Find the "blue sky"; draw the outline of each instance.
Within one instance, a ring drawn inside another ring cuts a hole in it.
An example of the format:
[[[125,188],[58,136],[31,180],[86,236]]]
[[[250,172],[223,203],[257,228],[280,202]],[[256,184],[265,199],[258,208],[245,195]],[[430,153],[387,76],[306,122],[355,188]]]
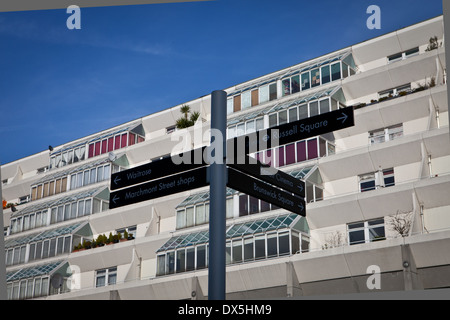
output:
[[[219,0],[215,1],[92,8],[81,8],[81,30],[70,30],[66,28],[67,10],[52,10],[0,13],[0,163],[4,164],[71,141],[185,102],[254,78],[442,14],[442,0],[357,0],[345,1],[261,0]],[[381,30],[370,30],[366,27],[367,7],[374,4],[381,8]]]

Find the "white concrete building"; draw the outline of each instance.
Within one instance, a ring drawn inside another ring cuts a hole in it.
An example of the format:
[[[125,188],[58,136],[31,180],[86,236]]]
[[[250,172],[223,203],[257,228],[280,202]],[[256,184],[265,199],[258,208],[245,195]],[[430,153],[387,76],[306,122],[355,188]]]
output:
[[[355,126],[256,154],[264,162],[271,153],[275,155],[272,165],[306,182],[307,217],[301,217],[230,189],[227,195],[227,299],[274,298],[381,291],[445,288],[450,287],[450,150],[443,17],[440,16],[226,89],[228,96],[228,138],[346,107],[354,107]],[[202,299],[208,296],[208,187],[109,210],[110,178],[112,173],[144,164],[177,151],[178,139],[172,139],[177,135],[194,134],[193,127],[175,131],[175,122],[181,116],[180,105],[10,163],[1,166],[2,199],[15,207],[4,209],[6,273],[8,299]],[[210,126],[210,94],[185,103],[201,114],[197,123],[205,132]],[[79,250],[73,250],[80,245],[126,232],[131,240]],[[370,288],[366,284],[374,265],[380,273],[380,288]],[[191,147],[199,147],[209,142],[194,138]],[[437,47],[431,46],[431,37],[437,37]]]

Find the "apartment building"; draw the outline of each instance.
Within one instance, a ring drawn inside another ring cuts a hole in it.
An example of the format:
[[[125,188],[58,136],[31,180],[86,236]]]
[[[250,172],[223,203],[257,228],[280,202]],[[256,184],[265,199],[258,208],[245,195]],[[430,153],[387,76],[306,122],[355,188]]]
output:
[[[229,138],[344,108],[354,108],[355,126],[260,152],[252,156],[306,182],[306,217],[297,215],[253,197],[227,188],[226,297],[232,299],[254,299],[386,291],[446,288],[450,286],[450,201],[450,150],[443,17],[440,16],[225,89],[227,93],[227,134]],[[195,126],[176,130],[175,123],[181,115],[179,105],[1,166],[2,194],[4,202],[5,249],[8,299],[204,299],[208,297],[209,188],[197,189],[109,210],[111,174],[175,154],[181,137],[199,130],[206,131],[210,125],[211,95],[183,103],[201,114]],[[380,285],[374,288],[367,284],[373,269],[379,272]],[[192,141],[192,149],[209,144],[200,138]]]

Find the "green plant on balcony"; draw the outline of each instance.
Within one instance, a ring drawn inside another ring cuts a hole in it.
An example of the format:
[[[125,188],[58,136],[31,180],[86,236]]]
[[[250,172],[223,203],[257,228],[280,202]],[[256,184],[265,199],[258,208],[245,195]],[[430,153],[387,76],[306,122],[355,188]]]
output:
[[[176,127],[179,129],[187,128],[193,126],[200,116],[200,112],[194,112],[189,115],[191,111],[189,105],[184,105],[180,108],[180,112],[184,115],[176,121]]]

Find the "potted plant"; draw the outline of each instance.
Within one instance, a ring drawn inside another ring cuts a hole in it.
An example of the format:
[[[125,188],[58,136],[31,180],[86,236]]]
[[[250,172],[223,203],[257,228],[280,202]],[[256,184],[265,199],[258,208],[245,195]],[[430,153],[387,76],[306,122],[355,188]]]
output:
[[[111,232],[110,231],[108,238],[107,237],[106,242],[107,246],[108,244],[112,244],[113,242],[113,236]]]
[[[97,246],[101,247],[105,245],[106,236],[104,234],[100,234],[97,238]]]
[[[87,249],[91,249],[92,247],[92,242],[88,240],[89,241],[84,240],[86,241],[83,241],[83,248],[87,250]]]
[[[77,252],[83,249],[83,247],[81,243],[77,244],[79,245],[74,246],[73,252]]]
[[[114,243],[118,243],[120,239],[119,238],[118,234],[117,234],[113,236],[113,238],[112,242]]]

